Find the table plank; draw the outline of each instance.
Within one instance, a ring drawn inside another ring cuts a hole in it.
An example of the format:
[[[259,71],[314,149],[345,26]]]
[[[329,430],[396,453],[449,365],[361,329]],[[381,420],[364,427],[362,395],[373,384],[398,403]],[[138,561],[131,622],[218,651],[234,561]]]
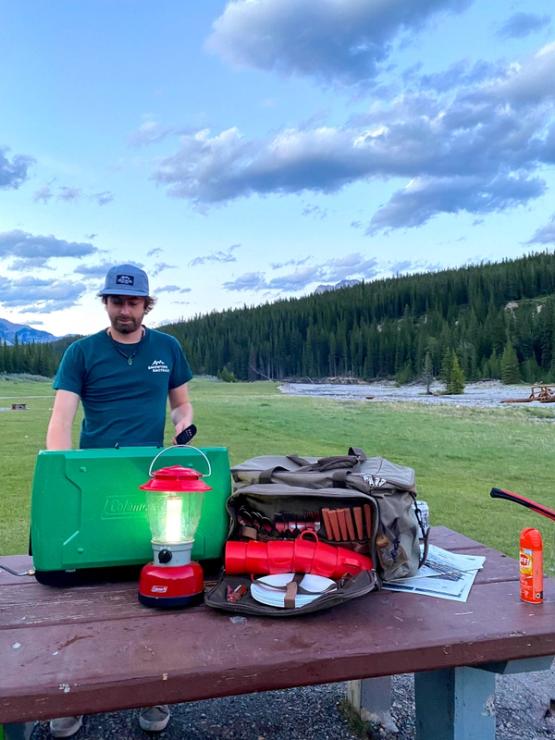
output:
[[[436,528],[433,539],[439,545],[487,556],[485,566],[465,603],[385,591],[373,593],[326,612],[289,619],[253,618],[235,620],[227,613],[214,611],[202,606],[177,612],[150,611],[137,603],[135,583],[64,589],[41,586],[30,577],[14,583],[4,579],[0,584],[0,651],[3,659],[0,674],[0,722],[20,721],[214,697],[296,686],[555,654],[555,579],[546,579],[545,604],[534,607],[519,601],[518,564],[506,556],[445,528]]]
[[[7,574],[6,578],[0,580],[0,626],[34,626],[44,624],[87,622],[101,620],[131,618],[140,614],[145,618],[154,618],[156,611],[146,610],[136,602],[137,583],[109,583],[101,585],[63,589],[38,584],[33,577],[25,576],[15,578]],[[485,556],[487,566],[478,573],[475,584],[490,583],[505,580],[518,580],[518,562],[471,539],[442,527],[433,530],[433,544],[449,542],[451,551],[457,549]],[[1,559],[14,570],[23,571],[32,565],[29,556],[14,556]],[[15,585],[19,588],[2,588]]]
[[[504,582],[475,586],[466,604],[438,600],[406,594],[379,592],[322,613],[288,621],[249,617],[245,622],[233,623],[228,614],[215,612],[203,606],[177,613],[151,612],[154,616],[145,620],[143,612],[130,619],[11,628],[0,631],[4,660],[0,686],[0,721],[13,721],[152,704],[174,702],[301,685],[385,675],[500,660],[555,654],[555,584],[550,580],[544,605],[530,606],[519,602],[517,583]]]

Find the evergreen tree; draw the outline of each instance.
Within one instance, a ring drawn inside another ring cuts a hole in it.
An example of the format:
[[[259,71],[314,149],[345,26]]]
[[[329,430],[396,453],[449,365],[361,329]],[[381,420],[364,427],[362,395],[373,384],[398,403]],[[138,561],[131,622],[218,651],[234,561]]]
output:
[[[431,385],[433,381],[433,370],[431,352],[428,350],[426,353],[424,360],[423,373],[422,377],[426,387],[426,393],[431,395]]]
[[[446,388],[447,393],[451,395],[461,394],[464,392],[465,382],[464,373],[456,353],[453,350],[451,357],[451,364],[448,382]]]
[[[539,384],[543,383],[543,374],[535,358],[536,357],[530,357],[521,364],[521,374],[523,379],[531,384]]]
[[[409,382],[413,378],[413,374],[412,367],[408,361],[401,369],[396,372],[395,377],[396,383],[399,385],[403,385]]]
[[[447,386],[450,380],[451,373],[452,367],[452,351],[450,348],[446,348],[442,356],[441,367],[439,375],[440,380]]]
[[[237,382],[237,379],[232,371],[230,371],[225,365],[218,375],[219,379],[225,382],[230,382],[232,383]]]
[[[501,358],[500,365],[501,379],[504,384],[508,384],[519,383],[521,379],[520,374],[518,358],[515,350],[510,341],[507,341]]]

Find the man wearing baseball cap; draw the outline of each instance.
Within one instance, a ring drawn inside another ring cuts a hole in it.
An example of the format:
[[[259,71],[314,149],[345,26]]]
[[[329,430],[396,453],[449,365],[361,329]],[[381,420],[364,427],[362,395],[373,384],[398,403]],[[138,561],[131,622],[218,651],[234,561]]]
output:
[[[147,274],[132,263],[113,266],[106,275],[104,288],[99,292],[111,325],[96,333],[73,342],[64,353],[53,383],[56,393],[45,446],[50,450],[63,450],[72,448],[72,426],[80,400],[84,411],[79,447],[84,448],[106,448],[124,446],[163,446],[166,408],[168,398],[176,436],[192,424],[193,414],[187,384],[193,375],[180,345],[173,336],[143,326],[143,318],[152,308],[156,300],[150,296]],[[169,707],[162,705],[142,710],[139,720],[141,729],[152,732],[162,731],[167,725],[170,717]],[[51,721],[51,734],[55,737],[69,737],[77,732],[82,724],[82,716],[59,718]]]

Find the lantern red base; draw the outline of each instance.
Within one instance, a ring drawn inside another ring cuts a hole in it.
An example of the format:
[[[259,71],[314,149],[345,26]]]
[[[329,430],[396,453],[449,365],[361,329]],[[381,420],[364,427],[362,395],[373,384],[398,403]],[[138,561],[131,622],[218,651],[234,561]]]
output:
[[[165,609],[180,608],[203,602],[204,582],[203,572],[199,563],[193,561],[185,565],[179,566],[162,567],[151,563],[144,566],[140,576],[138,597],[140,602],[145,606]]]

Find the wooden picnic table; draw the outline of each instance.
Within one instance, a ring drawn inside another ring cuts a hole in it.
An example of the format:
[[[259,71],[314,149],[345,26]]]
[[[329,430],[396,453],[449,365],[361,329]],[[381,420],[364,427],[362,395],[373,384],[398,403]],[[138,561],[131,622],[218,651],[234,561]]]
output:
[[[494,738],[495,719],[492,701],[495,672],[547,669],[555,652],[555,579],[546,579],[545,602],[538,606],[520,602],[517,561],[445,527],[433,528],[431,542],[450,550],[487,557],[466,603],[386,591],[375,592],[325,612],[292,619],[240,618],[202,606],[171,612],[144,608],[137,601],[137,583],[112,583],[61,590],[38,584],[32,576],[13,576],[0,570],[0,724],[211,698],[260,691],[414,672],[416,676],[417,738]],[[0,557],[0,562],[19,572],[31,566],[28,556]]]

